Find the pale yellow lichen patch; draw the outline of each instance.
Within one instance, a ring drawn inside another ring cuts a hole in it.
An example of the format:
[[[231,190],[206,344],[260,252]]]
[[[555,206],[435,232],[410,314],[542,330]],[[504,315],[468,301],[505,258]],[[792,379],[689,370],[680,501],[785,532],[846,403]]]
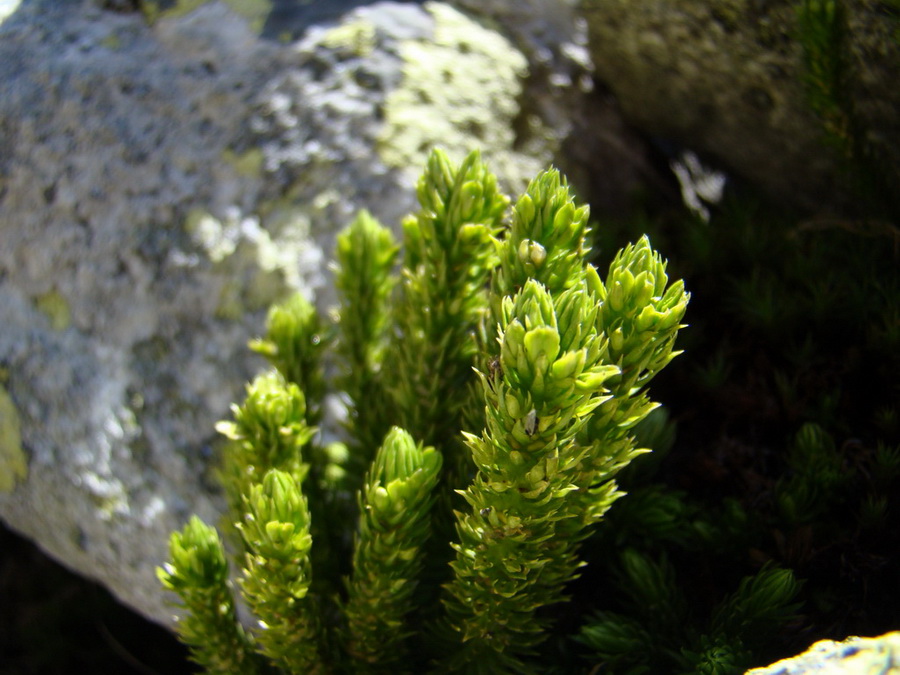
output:
[[[363,20],[358,20],[342,24],[326,32],[322,39],[321,44],[329,49],[338,50],[345,50],[358,57],[368,56],[374,50],[376,42],[376,29],[371,23]]]
[[[71,322],[71,314],[68,302],[64,296],[55,289],[34,298],[34,306],[49,319],[51,328],[56,331],[62,331],[68,328]]]
[[[266,19],[272,8],[272,0],[223,0],[236,13],[245,18],[256,33],[261,32]],[[160,3],[155,0],[146,0],[142,5],[142,9],[147,20],[152,23],[162,18],[170,18],[185,15],[195,10],[211,0],[180,0],[173,6],[166,9],[160,9]]]
[[[303,289],[306,285],[301,270],[309,271],[321,267],[322,252],[310,236],[310,217],[299,208],[277,202],[267,205],[264,216],[233,213],[221,220],[201,209],[192,210],[186,218],[185,229],[195,243],[215,265],[215,270],[226,278],[219,295],[214,315],[224,319],[236,319],[248,311],[254,311],[268,306],[288,293]]]
[[[241,177],[256,177],[261,175],[263,166],[264,156],[262,150],[258,148],[253,148],[241,154],[238,154],[229,149],[223,150],[222,157],[223,161],[231,165]]]
[[[509,181],[523,184],[541,168],[548,158],[527,157],[512,150],[516,139],[513,123],[519,112],[517,100],[522,90],[522,80],[527,74],[527,60],[504,37],[483,27],[451,7],[441,3],[429,3],[425,6],[435,19],[433,40],[410,40],[400,44],[400,52],[404,61],[402,86],[388,95],[385,105],[385,124],[379,137],[379,150],[382,160],[390,166],[400,168],[422,166],[434,145],[443,148],[454,161],[459,161],[472,149],[479,148],[498,173]]]
[[[186,219],[185,228],[187,232],[197,244],[203,248],[210,260],[216,263],[220,262],[235,252],[240,234],[240,222],[228,222],[224,223],[207,212],[200,209],[192,209]]]
[[[0,492],[11,492],[18,482],[24,481],[27,477],[28,470],[26,457],[21,444],[21,437],[20,424],[18,412],[12,399],[4,387],[0,384]]]
[[[303,249],[309,247],[310,242],[309,235],[309,218],[301,209],[287,207],[274,210],[265,216],[266,228],[259,228],[255,240],[257,247],[257,262],[263,270],[282,273],[288,286],[292,288],[299,288],[301,284],[297,264]],[[270,232],[275,233],[276,238],[271,237]]]

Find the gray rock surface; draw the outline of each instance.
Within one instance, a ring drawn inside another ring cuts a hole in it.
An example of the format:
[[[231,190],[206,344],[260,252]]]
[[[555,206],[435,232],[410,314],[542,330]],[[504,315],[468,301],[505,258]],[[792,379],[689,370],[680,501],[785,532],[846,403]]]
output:
[[[822,121],[813,111],[805,81],[804,51],[798,39],[797,2],[746,0],[580,0],[580,9],[588,21],[591,53],[597,77],[615,94],[629,122],[664,141],[687,147],[717,161],[726,169],[757,184],[779,199],[806,207],[838,206],[852,198],[842,166],[847,158],[827,147]],[[896,85],[900,51],[897,15],[871,0],[848,0],[839,4],[847,10],[841,50],[846,76],[844,101],[854,133],[864,142],[859,152],[875,160],[873,167],[895,192],[900,174],[900,89]]]
[[[594,70],[588,47],[588,24],[579,11],[580,0],[454,0],[453,4],[496,25],[528,58],[529,72],[521,99],[522,111],[517,122],[520,128],[537,126],[546,134],[550,134],[559,147],[554,162],[577,188],[580,196],[591,202],[595,215],[630,216],[634,211],[636,195],[641,195],[643,207],[655,199],[678,203],[679,195],[667,169],[653,162],[657,152],[626,122],[618,103],[605,88],[594,87]]]
[[[779,661],[767,667],[757,668],[747,671],[746,675],[896,675],[900,672],[900,633],[894,632],[872,638],[851,637],[840,642],[824,640],[815,643],[805,652],[795,657]]]
[[[22,0],[0,24],[0,454],[0,518],[70,567],[105,584],[119,597],[158,622],[171,620],[153,570],[165,558],[167,536],[193,513],[215,523],[223,505],[211,474],[217,441],[213,427],[261,364],[244,347],[261,329],[267,304],[297,289],[313,296],[324,309],[332,302],[326,267],[335,232],[363,205],[389,224],[413,207],[413,182],[431,145],[439,142],[457,156],[478,145],[510,190],[515,190],[552,156],[564,133],[550,133],[537,112],[523,131],[515,123],[529,60],[509,40],[444,4],[377,3],[325,19],[293,16],[281,33],[274,10],[250,15],[232,2],[156,3],[151,16],[128,10],[130,2]]]

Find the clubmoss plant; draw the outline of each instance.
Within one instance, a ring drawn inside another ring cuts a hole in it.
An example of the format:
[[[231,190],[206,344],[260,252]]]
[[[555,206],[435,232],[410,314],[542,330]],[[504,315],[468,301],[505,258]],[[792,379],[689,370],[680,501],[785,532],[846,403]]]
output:
[[[393,427],[376,455],[359,497],[360,512],[353,557],[353,573],[348,583],[348,595],[344,610],[347,621],[347,652],[354,659],[366,665],[395,666],[408,660],[404,642],[410,634],[403,619],[415,608],[413,598],[423,561],[424,545],[430,534],[430,510],[434,500],[433,489],[437,482],[442,463],[442,456],[432,447],[424,448],[402,429]]]
[[[795,615],[799,605],[795,601],[800,588],[790,570],[769,567],[741,580],[737,590],[715,605],[706,624],[694,614],[691,601],[679,584],[674,568],[664,556],[656,560],[631,548],[621,554],[615,575],[626,615],[608,611],[599,612],[582,626],[578,640],[594,652],[596,660],[611,667],[613,672],[627,674],[666,672],[687,675],[699,674],[724,675],[743,672],[754,664],[755,654]]]
[[[243,501],[253,485],[262,482],[261,470],[277,469],[289,474],[298,483],[302,483],[309,471],[309,464],[303,461],[302,449],[312,438],[316,430],[307,423],[306,397],[296,384],[287,382],[279,372],[271,371],[257,377],[247,388],[247,394],[242,406],[232,405],[233,421],[220,421],[215,428],[230,441],[225,447],[221,465],[221,476],[231,513],[243,512]]]
[[[466,436],[478,472],[464,495],[470,509],[457,515],[459,541],[453,545],[457,553],[447,606],[452,624],[461,634],[464,648],[456,655],[461,665],[476,665],[486,672],[521,668],[519,658],[529,655],[544,635],[536,610],[564,599],[564,584],[574,578],[580,563],[576,553],[580,529],[591,521],[586,502],[594,499],[590,492],[603,478],[584,470],[591,463],[585,446],[575,438],[588,417],[604,398],[604,381],[619,369],[604,361],[604,338],[593,330],[597,307],[591,295],[577,288],[561,294],[555,304],[546,287],[531,279],[515,297],[504,299],[500,329],[501,351],[499,372],[483,374],[487,425],[481,436]]]
[[[399,248],[391,231],[383,226],[367,211],[361,211],[350,226],[337,236],[335,278],[340,304],[338,320],[341,327],[341,339],[336,346],[341,372],[339,385],[349,399],[350,424],[356,444],[353,449],[354,473],[360,477],[366,469],[389,426],[390,415],[385,384],[381,376],[389,334],[390,309],[389,301],[397,281],[394,270]]]
[[[326,390],[321,369],[322,353],[326,346],[322,323],[313,305],[299,292],[282,304],[274,305],[268,313],[265,338],[251,340],[249,348],[265,357],[282,375],[287,381],[299,386],[307,402],[308,414],[303,413],[311,424],[317,424],[320,417],[319,406]]]
[[[860,78],[859,58],[850,47],[851,15],[845,0],[798,0],[796,11],[796,37],[802,49],[805,69],[803,75],[809,105],[820,121],[825,142],[835,150],[843,162],[846,181],[852,185],[864,205],[861,214],[896,218],[900,208],[895,189],[900,178],[896,164],[888,159],[878,133],[867,127],[855,104],[853,89]],[[881,16],[888,30],[894,25],[894,42],[899,44],[897,29],[897,3],[886,2],[878,10],[856,7],[857,12],[871,12]]]
[[[509,198],[500,192],[496,178],[482,162],[478,153],[472,153],[456,168],[443,152],[433,152],[416,189],[421,209],[403,221],[404,257],[399,296],[393,312],[394,331],[388,353],[391,363],[389,386],[398,424],[422,441],[444,450],[457,447],[464,409],[469,402],[473,363],[476,355],[476,344],[472,336],[485,315],[487,286],[496,261],[493,239],[499,232]]]
[[[638,459],[616,477],[626,493],[581,548],[590,565],[572,588],[573,596],[592,612],[611,613],[616,620],[603,625],[606,634],[621,634],[627,624],[647,629],[648,615],[629,599],[630,582],[618,575],[623,566],[619,552],[630,548],[655,564],[667,564],[691,605],[674,632],[655,625],[651,647],[599,646],[593,660],[615,672],[628,672],[623,661],[611,661],[619,647],[631,658],[645,649],[643,658],[629,662],[643,672],[702,672],[698,658],[714,643],[716,608],[762,568],[789,570],[796,581],[802,612],[782,612],[771,622],[776,632],[747,634],[721,652],[723,672],[742,673],[749,666],[771,662],[804,649],[811,640],[850,635],[879,635],[899,625],[896,592],[898,528],[896,457],[900,438],[897,409],[899,267],[893,224],[876,230],[854,220],[824,221],[771,204],[743,187],[729,194],[707,223],[669,212],[633,222],[595,224],[595,244],[606,264],[614,258],[615,243],[649,232],[654,244],[672,255],[671,273],[683,277],[692,290],[691,328],[678,339],[687,357],[652,386],[663,400],[669,415],[674,445],[667,457],[659,440],[643,438],[646,422],[636,428],[640,446],[654,447],[654,454]],[[684,650],[690,661],[673,661]]]
[[[169,562],[156,571],[163,587],[178,594],[186,611],[177,624],[179,638],[191,648],[193,659],[209,673],[226,674],[254,675],[259,672],[250,640],[237,620],[234,597],[228,578],[228,568],[224,547],[216,531],[194,516],[181,532],[174,532],[170,539]]]
[[[829,142],[848,158],[854,153],[853,145],[851,113],[847,108],[848,94],[846,90],[848,73],[847,57],[844,51],[846,24],[845,10],[840,0],[804,0],[797,5],[798,36],[803,49],[805,68],[805,78],[810,105],[821,120]]]
[[[261,484],[253,485],[245,500],[243,521],[238,524],[247,552],[241,587],[243,596],[257,618],[259,630],[254,633],[260,650],[274,665],[289,672],[317,673],[322,671],[319,634],[319,618],[309,594],[312,574],[310,556],[312,541],[310,534],[310,515],[298,482],[289,474],[272,468],[266,474]]]
[[[403,255],[398,275],[391,270],[399,252],[390,232],[364,212],[338,237],[336,284],[341,302],[334,331],[325,329],[303,301],[293,300],[270,311],[266,337],[253,343],[277,368],[249,386],[247,399],[219,429],[230,439],[221,473],[243,546],[241,592],[257,622],[246,635],[231,614],[203,628],[212,619],[189,582],[169,581],[180,560],[201,556],[214,532],[197,521],[205,537],[172,536],[172,562],[159,575],[192,615],[185,636],[200,664],[243,663],[250,644],[279,672],[531,672],[544,670],[548,640],[558,623],[568,587],[585,568],[580,546],[621,493],[613,477],[641,452],[633,430],[656,406],[648,399],[647,384],[678,353],[672,350],[689,300],[681,282],[669,283],[664,262],[645,238],[621,251],[604,278],[587,261],[587,208],[576,204],[563,177],[552,169],[537,175],[513,209],[476,151],[456,166],[435,150],[417,187],[420,210],[403,222]],[[309,398],[323,396],[321,354],[324,345],[334,344],[338,389],[351,406],[345,426],[346,445],[321,447],[313,426],[320,416]],[[221,544],[217,545],[216,589],[228,591]],[[359,514],[347,518],[354,490]]]

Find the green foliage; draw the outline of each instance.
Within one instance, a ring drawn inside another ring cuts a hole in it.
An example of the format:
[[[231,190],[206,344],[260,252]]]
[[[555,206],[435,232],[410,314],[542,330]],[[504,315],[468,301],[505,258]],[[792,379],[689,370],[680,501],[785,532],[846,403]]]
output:
[[[247,388],[247,394],[242,406],[232,405],[234,421],[220,421],[215,428],[232,442],[225,447],[221,468],[221,477],[232,513],[242,513],[243,501],[252,486],[262,481],[264,469],[278,469],[291,475],[297,483],[302,483],[309,470],[309,464],[303,461],[302,449],[312,438],[316,430],[307,424],[306,399],[301,389],[295,384],[286,382],[278,371],[259,375]]]
[[[325,386],[322,374],[321,364],[323,351],[327,345],[323,339],[323,328],[315,307],[298,292],[284,303],[274,305],[268,313],[265,338],[250,341],[250,348],[265,357],[283,376],[286,380],[299,386],[309,402],[310,408],[308,418],[313,425],[319,422],[319,405],[325,392]]]
[[[551,168],[530,182],[526,192],[516,202],[510,227],[499,247],[499,267],[494,275],[493,291],[495,319],[499,317],[497,302],[504,297],[513,295],[524,286],[529,278],[542,283],[551,294],[556,294],[573,286],[583,278],[586,256],[589,250],[586,240],[588,229],[588,210],[586,206],[577,206],[569,189],[559,172]]]
[[[786,460],[789,473],[777,487],[776,497],[782,521],[788,526],[794,527],[819,520],[824,513],[838,505],[844,493],[846,484],[854,479],[852,471],[843,466],[843,461],[831,438],[819,425],[807,424],[799,431],[793,444],[789,449]]]
[[[843,41],[846,28],[845,10],[840,0],[802,0],[797,7],[798,34],[803,50],[806,69],[805,76],[810,104],[814,111],[820,117],[830,142],[848,157],[853,153],[853,142],[849,112],[847,108],[848,93],[846,89],[848,73]]]
[[[667,290],[664,266],[644,239],[612,264],[606,285],[584,260],[587,212],[576,206],[556,171],[548,171],[535,178],[515,208],[509,236],[499,247],[501,261],[492,285],[500,354],[496,364],[480,371],[487,426],[481,436],[465,435],[478,472],[464,495],[471,511],[457,513],[458,544],[446,603],[452,626],[462,635],[463,647],[449,664],[449,668],[476,667],[487,671],[524,669],[522,662],[546,636],[536,610],[565,599],[564,588],[581,566],[576,547],[586,534],[584,528],[599,519],[618,496],[611,476],[637,454],[632,438],[610,431],[622,443],[605,445],[602,432],[623,421],[609,408],[592,438],[584,430],[603,404],[611,400],[607,380],[617,378],[620,407],[629,409],[634,422],[649,413],[652,405],[634,406],[628,401],[670,359],[672,342],[688,300],[680,285]],[[611,348],[612,336],[623,336],[616,350]],[[632,331],[638,316],[641,327]]]
[[[590,519],[590,490],[605,478],[584,470],[587,449],[575,440],[587,417],[602,400],[603,381],[619,369],[603,361],[604,339],[593,330],[597,306],[582,288],[563,293],[555,303],[543,285],[530,279],[518,295],[504,300],[501,339],[500,374],[482,373],[488,426],[481,437],[466,436],[479,473],[464,495],[472,511],[458,514],[459,543],[455,544],[454,580],[448,585],[448,609],[454,627],[462,633],[467,658],[489,668],[496,654],[502,657],[497,666],[514,667],[516,655],[527,655],[542,637],[536,609],[563,599],[563,585],[574,577],[579,564],[576,554],[578,532]],[[575,491],[584,491],[584,499],[572,498]]]
[[[347,444],[322,447],[313,427],[320,413],[309,401],[324,394],[321,355],[326,330],[304,299],[296,298],[270,310],[266,337],[251,344],[279,369],[255,379],[232,421],[217,426],[229,439],[221,473],[243,546],[241,590],[260,627],[251,634],[257,650],[280,672],[377,672],[406,667],[451,672],[532,672],[540,667],[541,653],[559,618],[555,610],[582,569],[581,545],[618,496],[614,476],[640,453],[634,427],[654,409],[645,388],[670,361],[688,299],[681,282],[669,283],[665,264],[645,237],[620,252],[604,280],[587,261],[587,207],[577,206],[563,178],[553,169],[537,175],[509,215],[509,201],[475,152],[457,167],[435,150],[417,187],[421,209],[403,222],[404,252],[399,277],[391,272],[398,251],[391,234],[364,212],[337,238],[336,284],[341,299],[334,345],[340,361],[336,383],[352,407],[345,425]],[[208,655],[226,641],[204,643],[203,614],[192,622],[191,643]],[[356,532],[347,532],[350,490],[359,487]],[[192,589],[186,584],[166,586],[180,593],[189,612]]]
[[[658,440],[639,441],[655,449],[653,455],[639,459],[616,477],[627,494],[604,518],[602,528],[582,546],[591,566],[590,583],[575,583],[586,607],[617,618],[616,628],[600,623],[597,635],[623,633],[635,643],[647,631],[656,639],[643,645],[652,665],[631,664],[648,672],[676,672],[667,651],[686,649],[692,660],[685,672],[704,672],[707,663],[732,674],[803,650],[811,640],[844,635],[875,635],[895,628],[900,618],[894,580],[898,573],[898,449],[900,442],[897,402],[900,343],[896,338],[900,281],[895,220],[878,223],[841,218],[810,218],[761,201],[739,185],[706,223],[668,212],[631,223],[604,223],[593,240],[607,261],[615,257],[615,242],[646,232],[671,255],[670,269],[692,287],[691,328],[678,338],[687,355],[685,361],[654,384],[654,392],[663,392],[675,441],[670,455],[661,457]],[[715,638],[719,605],[762,568],[788,571],[803,584],[796,599],[803,602],[803,613],[786,612],[773,619],[780,628],[766,639]],[[623,565],[616,552],[630,547],[655,562],[665,559],[691,607],[677,633],[653,628],[619,587],[629,584],[615,574]],[[595,662],[619,674],[619,655],[607,637]],[[632,653],[623,636],[622,654]]]
[[[673,346],[689,298],[680,280],[668,286],[666,266],[650,246],[648,238],[643,237],[634,245],[630,245],[618,253],[610,265],[606,286],[598,285],[598,297],[601,302],[599,321],[609,340],[609,358],[621,371],[607,383],[611,395],[588,422],[586,432],[603,464],[603,470],[611,477],[644,450],[636,449],[633,428],[657,407],[647,396],[646,387],[650,380],[676,356]],[[596,275],[589,275],[588,280],[596,279]]]
[[[844,0],[798,0],[796,12],[797,19],[796,36],[802,48],[805,69],[803,75],[809,105],[820,121],[826,143],[837,151],[844,163],[847,181],[863,199],[862,213],[879,215],[883,211],[896,216],[900,207],[896,193],[900,175],[878,146],[878,139],[864,123],[854,104],[853,84],[860,76],[855,59],[860,58],[851,53],[849,42],[850,20]],[[897,20],[897,2],[886,2],[880,13],[888,20]],[[894,27],[894,41],[899,42],[900,31]],[[877,11],[858,7],[856,11]]]
[[[389,406],[382,376],[389,333],[390,311],[389,300],[396,283],[393,270],[399,249],[391,232],[366,211],[361,211],[350,226],[337,237],[336,253],[335,284],[340,301],[340,320],[341,334],[336,348],[343,373],[338,383],[350,400],[351,425],[357,443],[353,457],[358,459],[355,474],[362,475],[389,426]]]
[[[488,171],[477,152],[470,154],[457,169],[442,152],[433,152],[425,170],[416,187],[421,210],[403,221],[404,262],[401,272],[400,295],[393,311],[394,333],[387,357],[391,364],[389,382],[396,423],[417,438],[452,454],[452,444],[462,426],[462,415],[471,395],[467,385],[471,378],[476,346],[473,336],[485,312],[487,281],[496,261],[491,237],[497,234],[509,199],[499,191],[495,176]]]
[[[343,609],[347,619],[347,653],[361,664],[384,667],[400,665],[409,659],[403,642],[411,634],[403,619],[416,607],[413,598],[423,561],[423,546],[430,534],[430,512],[434,499],[432,491],[438,479],[442,462],[441,455],[432,447],[424,448],[402,429],[394,426],[379,449],[359,497],[360,514],[354,551],[353,574],[348,584],[348,598]]]
[[[311,575],[310,551],[312,543],[310,533],[310,518],[306,501],[296,480],[289,474],[272,468],[266,474],[261,484],[253,485],[245,500],[244,516],[239,528],[247,551],[242,587],[243,595],[258,620],[259,630],[254,633],[262,652],[276,665],[290,672],[316,673],[321,670],[318,617],[309,594]]]
[[[616,574],[627,615],[607,611],[598,613],[582,627],[578,639],[614,672],[630,674],[668,672],[689,675],[700,673],[723,675],[742,672],[754,664],[754,656],[796,612],[798,605],[794,601],[799,591],[799,585],[789,570],[768,568],[742,580],[734,593],[718,603],[705,626],[692,615],[694,607],[678,582],[674,568],[665,557],[655,560],[632,549],[625,549]]]
[[[236,618],[234,598],[228,580],[228,568],[222,543],[214,529],[206,525],[195,515],[181,532],[174,532],[170,538],[168,563],[156,572],[163,587],[180,595],[185,613],[177,624],[178,636],[191,648],[192,658],[209,673],[224,675],[232,674],[252,675],[258,672],[249,641]]]

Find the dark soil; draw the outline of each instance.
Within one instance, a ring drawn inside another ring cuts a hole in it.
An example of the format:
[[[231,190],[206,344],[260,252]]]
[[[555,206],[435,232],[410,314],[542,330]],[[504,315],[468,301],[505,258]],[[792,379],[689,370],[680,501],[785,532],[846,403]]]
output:
[[[0,675],[58,675],[74,673],[102,673],[106,675],[178,675],[197,672],[188,661],[186,650],[170,632],[124,607],[100,586],[76,575],[52,560],[31,543],[0,524]]]

